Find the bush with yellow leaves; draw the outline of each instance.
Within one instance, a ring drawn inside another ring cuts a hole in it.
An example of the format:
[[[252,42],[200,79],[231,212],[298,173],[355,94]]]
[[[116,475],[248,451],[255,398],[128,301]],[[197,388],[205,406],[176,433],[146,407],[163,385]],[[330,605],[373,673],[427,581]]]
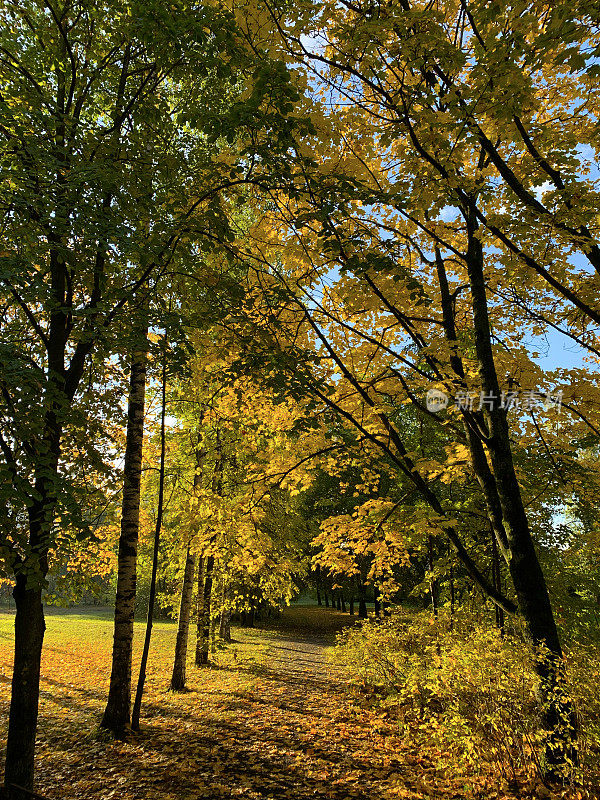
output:
[[[440,768],[451,760],[465,773],[499,771],[510,785],[532,780],[541,774],[543,735],[540,725],[541,711],[537,695],[537,678],[532,665],[532,653],[518,624],[502,632],[491,625],[488,617],[463,611],[451,618],[442,612],[436,619],[424,612],[397,610],[388,617],[348,628],[339,635],[334,657],[345,665],[352,681],[366,693],[376,697],[398,721],[400,731],[417,739],[421,736],[440,753]],[[599,785],[598,774],[600,736],[599,645],[593,644],[573,646],[566,655],[567,666],[565,691],[574,699],[580,723],[579,753],[581,762],[576,775],[570,776],[579,787]]]

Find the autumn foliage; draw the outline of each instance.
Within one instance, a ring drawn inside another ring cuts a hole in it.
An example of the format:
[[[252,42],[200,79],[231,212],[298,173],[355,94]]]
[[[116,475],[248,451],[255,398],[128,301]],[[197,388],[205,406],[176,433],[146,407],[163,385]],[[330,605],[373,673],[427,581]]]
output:
[[[592,796],[598,781],[598,696],[600,349],[599,10],[591,0],[413,0],[212,1],[68,0],[0,0],[0,504],[0,595],[16,607],[5,773],[6,796],[34,791],[39,699],[43,718],[56,696],[61,722],[37,751],[65,781],[89,758],[74,743],[82,729],[108,775],[118,750],[145,760],[144,723],[164,715],[180,749],[203,726],[222,744],[234,716],[236,680],[263,670],[241,703],[258,763],[260,705],[290,684],[301,713],[317,718],[318,632],[352,621],[337,643],[338,668],[322,684],[328,695],[323,734],[316,721],[298,723],[301,757],[315,758],[296,786],[331,797],[436,796],[484,796],[513,792]],[[291,618],[310,640],[308,672],[288,664],[281,674],[264,674],[275,647],[236,667],[235,631],[271,624],[300,595],[322,608]],[[45,647],[45,608],[83,604],[114,608],[114,644],[103,622],[96,651],[86,631]],[[228,695],[193,723],[186,721],[186,688],[195,690],[214,666],[228,671],[223,685],[212,675],[210,692]],[[352,770],[325,768],[325,749],[307,746],[316,735],[357,739],[340,746],[340,758],[357,758],[371,782],[364,791]],[[280,770],[293,749],[293,708],[282,701],[267,714]],[[391,764],[422,745],[428,781],[394,779]],[[131,731],[136,619],[147,615],[146,639]],[[279,778],[246,787],[240,777],[240,793],[282,793]],[[361,727],[383,719],[373,753]],[[54,752],[68,739],[69,768],[60,774]],[[153,619],[178,619],[174,643],[167,622],[152,634]],[[221,778],[202,782],[202,792],[225,793]],[[198,790],[191,775],[178,796]],[[173,695],[159,696],[168,672]],[[206,753],[196,741],[194,754],[206,767]],[[305,707],[299,686],[313,686]],[[96,718],[107,698],[98,739]],[[163,748],[168,736],[149,736]]]

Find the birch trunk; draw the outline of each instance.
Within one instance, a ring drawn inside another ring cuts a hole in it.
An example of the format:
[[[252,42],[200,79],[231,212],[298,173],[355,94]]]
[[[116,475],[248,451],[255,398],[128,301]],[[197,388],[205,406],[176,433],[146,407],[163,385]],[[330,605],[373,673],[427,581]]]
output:
[[[136,588],[136,569],[139,529],[140,493],[143,446],[146,377],[148,345],[146,328],[143,333],[143,347],[132,357],[129,392],[125,459],[124,468],[121,531],[119,540],[117,585],[115,605],[113,650],[110,683],[107,703],[100,726],[112,730],[116,735],[130,725],[131,703],[131,674]]]

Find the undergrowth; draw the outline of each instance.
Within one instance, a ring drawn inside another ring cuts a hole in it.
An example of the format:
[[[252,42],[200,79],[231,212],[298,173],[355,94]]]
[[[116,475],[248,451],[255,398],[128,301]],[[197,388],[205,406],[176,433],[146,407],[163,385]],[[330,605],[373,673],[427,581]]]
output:
[[[396,719],[401,733],[415,737],[422,730],[440,752],[440,765],[451,759],[466,775],[494,769],[512,787],[539,782],[543,772],[543,733],[541,729],[541,710],[537,694],[537,679],[533,668],[531,651],[518,627],[502,634],[482,616],[464,612],[450,620],[444,613],[436,619],[427,614],[399,610],[380,620],[373,619],[346,629],[338,637],[334,658],[344,664],[356,688],[383,706]],[[596,787],[600,786],[600,697],[599,680],[600,648],[597,643],[572,645],[566,655],[567,667],[564,688],[576,706],[579,724],[579,767],[572,766],[568,778],[570,797],[598,797]]]

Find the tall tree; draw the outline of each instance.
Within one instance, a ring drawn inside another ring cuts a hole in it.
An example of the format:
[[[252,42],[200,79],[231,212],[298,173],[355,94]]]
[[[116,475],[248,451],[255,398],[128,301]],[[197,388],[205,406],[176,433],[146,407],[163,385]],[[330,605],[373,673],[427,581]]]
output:
[[[298,148],[298,176],[287,200],[277,197],[282,225],[277,232],[265,231],[262,240],[272,242],[290,225],[280,262],[274,259],[256,281],[269,293],[273,273],[292,298],[287,320],[296,349],[303,323],[331,370],[316,366],[308,380],[319,399],[356,428],[362,440],[378,446],[429,506],[472,578],[506,611],[519,610],[526,622],[533,646],[548,656],[536,658],[549,734],[546,752],[549,769],[574,757],[569,741],[576,727],[572,708],[560,689],[562,650],[515,463],[515,434],[522,420],[509,421],[505,398],[512,387],[532,390],[538,371],[515,341],[509,359],[496,344],[498,331],[556,329],[596,353],[598,243],[597,192],[588,160],[598,146],[591,80],[596,71],[598,13],[589,3],[532,4],[526,15],[521,7],[475,2],[422,3],[399,0],[391,5],[310,3],[295,17],[270,9],[282,35],[282,47],[294,63],[303,62],[323,97],[321,129],[336,154]],[[476,389],[484,399],[475,411],[460,399],[455,412],[440,418],[455,448],[465,448],[499,547],[510,573],[517,603],[501,595],[469,556],[442,494],[432,483],[433,471],[414,457],[395,408],[405,399],[434,418],[421,399],[427,387],[456,399]],[[285,315],[279,306],[271,316],[271,332],[282,341],[281,363],[290,365],[290,342],[282,332]],[[522,291],[521,280],[536,288],[534,304]],[[549,444],[538,426],[538,447]],[[597,436],[593,417],[585,420]],[[298,203],[300,180],[306,192]]]
[[[140,516],[140,499],[144,430],[146,379],[148,348],[147,329],[143,329],[140,349],[135,352],[132,359],[129,391],[126,447],[123,474],[123,494],[118,556],[118,564],[111,673],[108,698],[101,725],[119,734],[130,724],[131,704],[131,670],[136,591],[137,562]]]
[[[202,435],[198,431],[195,449],[195,465],[193,481],[193,492],[190,507],[190,528],[184,569],[178,620],[178,627],[171,684],[171,689],[175,691],[181,691],[185,688],[186,676],[186,665],[189,627],[192,605],[194,577],[196,569],[196,557],[194,549],[197,545],[196,539],[198,533],[196,520],[197,512],[196,506],[202,486],[203,470],[203,465],[206,455],[206,451],[202,444]],[[199,571],[200,582],[202,577],[202,567]]]
[[[185,562],[181,595],[181,599],[178,617],[178,626],[173,669],[170,688],[175,691],[181,691],[185,690],[186,674],[187,646],[193,594],[193,581],[195,573],[196,560],[191,545],[188,545]]]
[[[139,730],[140,715],[154,618],[159,551],[164,511],[164,498],[166,451],[166,419],[167,397],[167,354],[168,348],[167,337],[165,332],[162,353],[161,406],[160,417],[160,456],[158,472],[158,490],[156,516],[152,554],[152,565],[145,634],[143,645],[137,687],[131,717],[131,724],[132,730]]]
[[[2,270],[2,427],[0,440],[3,500],[10,509],[8,524],[2,526],[3,570],[15,577],[16,624],[14,681],[4,782],[32,788],[41,653],[44,625],[41,599],[50,553],[57,541],[54,519],[73,519],[69,529],[84,532],[63,450],[64,438],[78,434],[92,458],[94,437],[87,435],[98,420],[94,403],[95,375],[82,382],[94,359],[110,365],[110,355],[122,352],[118,338],[126,309],[142,288],[166,271],[174,258],[187,254],[186,271],[192,280],[199,262],[197,241],[207,244],[226,230],[223,193],[252,180],[246,151],[239,172],[230,156],[216,160],[215,141],[237,129],[221,112],[235,94],[238,130],[261,129],[253,141],[259,145],[275,130],[274,141],[284,148],[290,91],[282,70],[255,40],[251,49],[230,12],[210,4],[176,2],[165,9],[132,0],[40,4],[27,0],[1,3],[0,128],[3,168],[10,179],[3,182],[0,198],[3,231]],[[240,94],[251,85],[252,108],[244,117]],[[147,147],[156,155],[147,177]],[[253,83],[258,64],[263,78]],[[268,105],[268,119],[260,113]]]
[[[203,665],[203,646],[204,626],[205,604],[204,594],[205,572],[205,559],[202,553],[198,558],[197,581],[197,594],[196,617],[195,662],[195,666],[199,667]]]
[[[201,613],[198,617],[197,628],[196,656],[196,666],[207,666],[209,661],[211,620],[213,592],[213,574],[215,561],[215,557],[211,554],[206,556],[205,561]]]
[[[401,3],[383,8],[348,4],[342,14],[335,4],[312,7],[313,18],[289,19],[291,31],[280,21],[283,43],[295,61],[302,60],[322,89],[324,120],[320,127],[335,153],[317,150],[314,159],[298,148],[296,181],[286,197],[271,195],[279,214],[261,214],[254,236],[263,246],[252,253],[272,340],[280,344],[280,364],[296,385],[304,378],[314,397],[353,427],[366,454],[374,445],[395,468],[405,487],[418,492],[438,531],[447,537],[472,579],[505,611],[523,615],[535,650],[547,654],[536,658],[548,734],[546,754],[550,770],[575,756],[569,741],[577,732],[573,708],[561,691],[562,650],[515,463],[521,417],[509,417],[508,392],[516,386],[532,390],[536,377],[547,383],[538,392],[547,397],[549,381],[524,354],[519,337],[504,351],[496,345],[498,331],[530,330],[529,307],[498,305],[494,296],[510,295],[514,263],[529,265],[540,288],[540,321],[549,326],[544,309],[560,295],[561,320],[568,320],[570,303],[594,320],[592,293],[575,297],[569,278],[558,285],[536,258],[549,259],[548,230],[561,265],[579,245],[593,265],[595,225],[588,206],[593,189],[583,174],[571,176],[585,200],[576,210],[570,199],[570,221],[552,223],[547,212],[528,201],[544,167],[520,132],[522,150],[531,169],[525,193],[509,175],[514,135],[502,159],[491,142],[494,125],[504,131],[504,109],[496,100],[502,82],[491,46],[499,27],[484,4],[445,3],[435,12],[429,5]],[[416,455],[402,423],[401,405],[409,401],[430,422],[437,416],[422,400],[427,390],[445,391],[454,408],[438,417],[452,451],[470,462],[497,544],[510,573],[515,600],[502,594],[471,556],[456,525],[456,505],[435,482],[441,473]],[[519,213],[538,232],[532,235],[524,225],[517,236],[537,252],[531,261],[515,242],[516,229],[498,206],[516,197],[524,204]],[[535,85],[547,102],[543,114],[556,112],[554,96],[538,83],[565,79],[552,53]],[[578,19],[562,41],[549,11],[544,17],[565,55],[576,35],[587,41]],[[569,157],[573,118],[559,133],[565,164]],[[313,34],[313,45],[295,33],[307,21]],[[519,12],[508,11],[502,22],[518,25]],[[479,71],[494,71],[493,79],[480,86]],[[497,172],[507,183],[507,192],[497,193]],[[593,332],[586,326],[585,343],[593,348]],[[580,286],[596,281],[582,270]],[[480,404],[473,409],[468,393],[480,395]],[[473,36],[460,35],[462,22],[471,27]],[[548,447],[538,425],[538,446]],[[497,263],[511,268],[508,281]],[[575,11],[589,18],[588,5]],[[573,96],[584,95],[583,80]],[[380,508],[380,524],[390,506]],[[486,223],[494,214],[494,231]],[[504,239],[498,236],[501,217]]]

